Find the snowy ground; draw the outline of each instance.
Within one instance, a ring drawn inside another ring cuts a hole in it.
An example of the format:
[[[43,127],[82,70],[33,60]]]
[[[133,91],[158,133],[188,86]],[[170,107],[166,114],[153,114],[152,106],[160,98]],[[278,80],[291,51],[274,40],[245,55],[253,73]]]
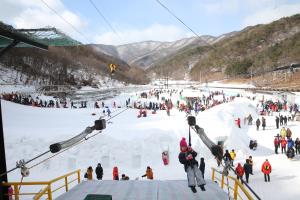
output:
[[[120,174],[124,173],[133,179],[144,174],[147,166],[151,166],[153,170],[155,179],[164,180],[185,180],[186,176],[182,165],[178,162],[179,144],[181,137],[188,137],[188,127],[185,114],[173,109],[169,118],[164,111],[158,111],[156,115],[150,114],[145,118],[136,118],[138,110],[130,109],[111,120],[107,127],[102,133],[87,141],[32,169],[29,177],[25,178],[25,181],[34,180],[47,180],[61,175],[76,169],[81,169],[83,174],[88,166],[95,168],[99,161],[104,168],[104,179],[112,180],[112,167],[118,166]],[[254,165],[254,175],[250,177],[250,184],[262,199],[282,199],[291,200],[296,199],[300,194],[299,188],[300,184],[300,168],[299,155],[293,160],[288,159],[283,155],[274,155],[273,142],[274,136],[280,131],[275,128],[274,116],[267,116],[267,130],[257,132],[254,126],[243,126],[239,130],[233,121],[239,117],[242,119],[251,113],[255,121],[258,116],[256,107],[257,103],[244,98],[237,98],[234,102],[217,106],[198,115],[197,124],[203,127],[209,137],[215,141],[226,139],[224,146],[230,150],[235,149],[237,153],[237,158],[235,164],[240,161],[243,165],[249,155],[253,155]],[[15,167],[15,161],[22,159],[29,159],[47,150],[50,144],[67,139],[81,132],[88,126],[93,125],[94,121],[100,117],[102,109],[67,109],[45,108],[34,108],[3,101],[2,106],[7,165],[8,169]],[[196,134],[192,133],[192,146],[198,153],[198,160],[203,156],[206,161],[206,179],[211,177],[210,167],[216,167],[216,162]],[[270,183],[265,183],[260,169],[263,162],[268,157],[273,169]],[[292,122],[288,124],[293,133],[293,139],[300,136],[300,122]],[[161,152],[166,149],[170,150],[170,166],[164,166],[161,159]],[[258,140],[258,149],[252,152],[248,147],[250,138]],[[9,174],[9,181],[20,181],[19,170]],[[133,94],[124,94],[116,100],[122,101],[128,97]],[[112,115],[122,110],[122,108],[115,111]],[[51,155],[45,155],[42,159]]]

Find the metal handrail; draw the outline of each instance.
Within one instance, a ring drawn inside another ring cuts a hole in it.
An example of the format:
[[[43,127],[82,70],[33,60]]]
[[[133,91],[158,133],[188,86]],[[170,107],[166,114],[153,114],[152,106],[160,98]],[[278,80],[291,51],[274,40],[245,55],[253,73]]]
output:
[[[238,188],[242,189],[241,190],[247,198],[249,200],[254,200],[254,199],[249,192],[240,182],[240,181],[233,177],[228,175],[228,179],[229,178],[234,181],[234,185],[233,188],[229,184],[224,183],[224,179],[225,175],[217,170],[218,169],[212,168],[212,181],[216,181],[214,180],[216,179],[220,181],[221,181],[221,186],[222,190],[225,184],[230,189],[233,191],[234,195],[234,200],[237,200],[239,196],[240,199],[242,199],[242,198],[238,191]],[[215,176],[215,172],[216,172],[222,175],[222,179],[216,178]]]
[[[69,184],[70,184],[76,181],[77,180],[79,184],[80,182],[80,169],[75,171],[74,171],[64,175],[56,178],[49,181],[28,182],[12,182],[2,183],[1,186],[13,186],[14,190],[13,196],[14,195],[15,196],[15,200],[19,200],[20,199],[19,196],[22,195],[35,195],[34,198],[34,200],[39,200],[43,195],[47,195],[48,196],[47,198],[48,200],[52,200],[52,193],[53,193],[60,189],[64,187],[66,188],[66,193],[69,189]],[[20,193],[19,190],[19,186],[21,186],[22,185],[32,186],[35,185],[46,185],[46,187],[36,193]],[[52,190],[52,184],[63,179],[64,179],[64,184],[61,186]],[[77,178],[73,179],[68,181],[68,177],[73,175],[76,174],[77,174]]]

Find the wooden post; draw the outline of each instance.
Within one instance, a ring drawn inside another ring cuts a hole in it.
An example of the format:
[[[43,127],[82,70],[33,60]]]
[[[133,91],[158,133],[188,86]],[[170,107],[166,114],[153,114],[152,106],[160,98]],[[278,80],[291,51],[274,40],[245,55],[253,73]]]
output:
[[[80,179],[80,169],[77,173],[78,179],[78,184],[79,184],[81,180]]]
[[[66,175],[65,180],[65,184],[66,192],[68,192],[68,180]]]
[[[234,200],[238,200],[237,199],[238,194],[237,196],[238,193],[238,185],[237,181],[238,181],[236,178],[234,186]]]
[[[222,190],[224,186],[224,174],[222,174],[221,186]]]
[[[19,189],[17,184],[14,185],[14,186],[15,200],[19,200]]]
[[[48,186],[48,200],[52,200],[52,194],[51,187],[51,183],[49,183]]]
[[[215,169],[211,169],[213,170],[212,173],[212,181],[216,180],[215,179]]]

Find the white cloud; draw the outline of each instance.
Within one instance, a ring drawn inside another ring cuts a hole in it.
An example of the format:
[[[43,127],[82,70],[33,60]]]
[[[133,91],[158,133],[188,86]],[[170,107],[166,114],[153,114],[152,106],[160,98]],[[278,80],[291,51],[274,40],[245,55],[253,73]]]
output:
[[[86,40],[79,34],[69,25],[65,22],[52,11],[40,0],[20,0],[16,1],[12,0],[1,0],[0,13],[0,19],[7,23],[12,25],[16,28],[39,28],[49,26],[55,27],[59,29],[68,35],[80,41],[91,42]],[[47,4],[57,12],[66,20],[74,26],[75,28],[80,30],[86,26],[86,22],[74,13],[65,8],[61,0],[44,0]]]
[[[125,30],[121,32],[118,32],[119,38],[116,34],[112,32],[107,32],[100,35],[95,36],[94,41],[96,43],[101,44],[105,44],[116,45],[129,43],[143,41],[151,40],[158,41],[173,41],[187,37],[189,37],[194,36],[189,32],[181,29],[177,27],[172,25],[167,25],[155,24],[151,26],[144,29],[139,30],[137,29]]]
[[[295,14],[300,13],[300,3],[296,3],[298,4],[288,4],[278,5],[270,7],[265,7],[262,9],[246,17],[243,24],[245,26],[260,24],[264,24],[269,23],[276,20],[281,19],[279,18],[290,16]]]
[[[239,0],[219,0],[221,1],[216,1],[204,4],[202,4],[202,6],[207,13],[212,14],[218,14],[231,13],[235,13],[239,10],[240,2]]]

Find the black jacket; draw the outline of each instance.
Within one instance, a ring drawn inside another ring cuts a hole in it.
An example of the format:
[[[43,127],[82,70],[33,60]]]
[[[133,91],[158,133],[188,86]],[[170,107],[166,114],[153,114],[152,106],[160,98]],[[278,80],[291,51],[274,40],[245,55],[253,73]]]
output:
[[[101,165],[98,165],[96,168],[96,172],[97,178],[102,178],[103,174],[103,169]]]
[[[231,161],[232,159],[228,151],[228,153],[227,153],[226,151],[223,157],[224,160],[227,161]]]
[[[185,172],[188,166],[192,166],[197,165],[198,168],[198,163],[196,159],[195,159],[197,155],[197,152],[196,152],[192,150],[192,151],[183,152],[179,153],[178,159],[179,157],[179,162],[184,165]],[[193,159],[189,160],[186,159],[186,158],[190,153],[193,157]]]
[[[200,171],[204,174],[205,170],[205,162],[200,162],[200,168],[199,166]]]
[[[245,163],[243,167],[245,172],[245,174],[250,174],[251,170],[251,168],[250,164],[246,163]]]

